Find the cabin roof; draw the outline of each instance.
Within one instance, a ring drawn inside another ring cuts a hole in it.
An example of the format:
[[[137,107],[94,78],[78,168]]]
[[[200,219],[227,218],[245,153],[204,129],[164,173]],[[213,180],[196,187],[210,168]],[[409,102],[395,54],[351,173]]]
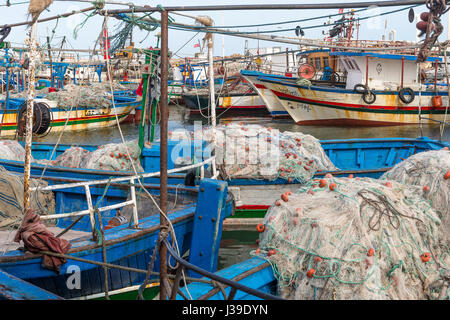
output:
[[[412,61],[416,61],[417,57],[412,55],[390,54],[386,54],[370,52],[341,52],[335,51],[329,53],[330,55],[339,56],[365,56],[369,55],[371,57],[375,57],[383,59],[401,60],[404,56],[405,60]],[[437,57],[428,57],[426,61],[430,61],[434,62],[436,61],[441,62],[443,58]]]

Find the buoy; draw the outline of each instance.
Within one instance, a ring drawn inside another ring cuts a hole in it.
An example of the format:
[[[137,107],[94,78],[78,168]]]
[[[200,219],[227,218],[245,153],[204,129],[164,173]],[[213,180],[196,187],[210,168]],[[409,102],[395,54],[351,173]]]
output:
[[[309,271],[308,269],[307,276],[310,278],[312,278],[314,275],[316,271],[315,269],[310,269]]]
[[[322,258],[317,256],[317,257],[314,258],[315,262],[318,263],[316,262],[321,262],[322,260]]]
[[[282,204],[277,200],[275,203],[276,206],[280,206]]]
[[[423,188],[424,193],[425,192],[429,192],[430,191],[430,187],[427,185],[426,184]]]
[[[281,198],[284,202],[288,202],[289,201],[288,196],[287,194],[283,194],[282,193]]]
[[[264,232],[265,228],[264,224],[260,224],[262,223],[258,224],[256,227],[256,230],[260,233]]]
[[[323,179],[321,179],[319,185],[320,188],[322,188],[326,186],[327,186],[327,181]]]
[[[111,155],[109,156],[114,157],[114,154],[112,153],[109,154]]]
[[[311,169],[305,165],[304,168],[305,170],[309,171]]]
[[[336,183],[332,183],[329,185],[329,189],[332,191],[335,190],[337,186]]]
[[[352,174],[351,174],[347,177],[351,179],[355,176]]]
[[[267,256],[271,256],[276,254],[276,250],[275,249],[271,249],[270,251],[269,249]]]
[[[385,185],[388,187],[392,187],[392,183],[388,181],[387,181]]]
[[[445,181],[446,180],[450,178],[450,171],[447,171],[445,175],[444,176]]]
[[[371,257],[372,256],[374,255],[374,249],[372,248],[371,247],[368,251],[367,256]]]
[[[431,258],[430,253],[428,252],[423,253],[421,256],[420,255],[422,261],[424,262],[428,262]]]

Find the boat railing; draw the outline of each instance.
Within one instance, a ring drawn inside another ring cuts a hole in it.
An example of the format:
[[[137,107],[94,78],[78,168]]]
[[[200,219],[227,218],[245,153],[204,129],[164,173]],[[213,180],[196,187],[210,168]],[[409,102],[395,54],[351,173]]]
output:
[[[170,291],[170,299],[176,299],[177,293],[184,298],[182,299],[188,300],[188,297],[181,291],[179,286],[182,278],[182,274],[185,269],[191,270],[209,279],[209,283],[218,288],[224,297],[224,300],[233,300],[235,297],[238,290],[258,298],[266,300],[284,300],[283,298],[246,286],[238,282],[223,277],[192,264],[180,257],[171,246],[167,239],[160,240],[165,244],[169,254],[175,259],[178,265],[172,287]],[[211,296],[207,293],[196,300],[205,300]],[[225,290],[225,287],[231,287],[228,296]],[[146,285],[145,281],[139,291],[140,293]],[[204,284],[206,279],[201,279]]]
[[[32,191],[50,191],[81,187],[84,188],[85,192],[88,209],[66,213],[43,215],[39,218],[43,220],[57,219],[69,217],[79,217],[89,215],[91,227],[94,238],[96,238],[95,229],[95,214],[106,211],[117,209],[128,206],[133,206],[133,219],[134,227],[138,228],[139,223],[138,216],[136,198],[136,180],[140,181],[145,178],[160,176],[160,172],[146,173],[130,176],[98,180],[83,181],[63,184],[50,185],[45,187],[34,187],[29,189]],[[107,185],[118,182],[129,183],[131,199],[123,202],[101,207],[94,207],[92,201],[90,186]],[[211,163],[213,174],[212,179],[216,179],[219,173],[217,172],[215,164],[215,155],[201,162],[194,164],[173,169],[167,170],[167,174],[186,171],[191,169],[200,168],[200,178],[203,179],[205,174],[205,166]]]

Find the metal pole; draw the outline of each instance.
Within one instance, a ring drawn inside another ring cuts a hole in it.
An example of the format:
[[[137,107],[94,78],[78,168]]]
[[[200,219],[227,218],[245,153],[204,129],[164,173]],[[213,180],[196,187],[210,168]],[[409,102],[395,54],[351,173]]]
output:
[[[35,78],[35,61],[37,57],[36,44],[36,38],[37,22],[35,22],[31,25],[29,42],[30,54],[30,59],[28,71],[28,85],[27,100],[26,123],[26,129],[25,152],[24,175],[24,205],[23,207],[25,211],[30,207],[29,198],[30,200],[30,191],[29,187],[30,179],[31,159],[31,155],[33,119],[34,94]]]
[[[162,11],[161,14],[161,88],[160,111],[161,116],[160,131],[160,208],[163,213],[167,215],[167,157],[168,153],[167,149],[168,137],[168,59],[168,11]],[[160,263],[160,300],[167,300],[168,295],[167,292],[166,283],[168,283],[167,270],[167,247],[162,243],[159,251]],[[168,233],[168,223],[164,215],[160,213],[160,232]]]
[[[47,38],[47,47],[49,58],[50,71],[51,83],[51,87],[54,87],[53,67],[52,61],[52,57],[50,49],[51,49],[50,43],[50,39],[48,35]],[[75,68],[74,71],[74,82],[76,78],[75,73]]]
[[[212,135],[212,148],[211,152],[213,153],[215,147],[216,139],[216,105],[215,100],[214,77],[214,72],[213,49],[213,34],[208,34],[208,51],[209,73],[209,91],[210,97],[211,113]]]

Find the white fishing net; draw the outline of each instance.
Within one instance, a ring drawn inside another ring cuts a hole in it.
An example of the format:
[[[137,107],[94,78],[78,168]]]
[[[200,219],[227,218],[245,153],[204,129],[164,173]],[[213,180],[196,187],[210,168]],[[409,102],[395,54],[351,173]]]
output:
[[[309,181],[296,192],[283,194],[268,211],[260,228],[259,250],[251,252],[271,262],[278,284],[279,294],[286,299],[374,299],[448,299],[450,293],[446,284],[449,280],[450,252],[444,241],[439,215],[425,198],[421,187],[403,185],[395,181],[387,181],[368,178],[337,178],[329,177],[319,180]]]
[[[280,178],[290,181],[304,182],[309,181],[317,171],[333,171],[337,169],[326,155],[318,139],[300,132],[279,132],[278,130],[257,125],[245,125],[233,123],[232,124],[218,125],[216,129],[216,162],[226,178],[230,179],[239,178],[264,179],[272,180]],[[171,140],[190,139],[212,141],[212,128],[208,127],[189,133],[183,130],[173,131],[170,136]]]
[[[1,159],[19,161],[24,161],[25,159],[25,150],[24,148],[18,141],[14,140],[0,140],[0,155]],[[31,158],[33,162],[33,158],[31,157]]]
[[[424,189],[424,197],[431,202],[431,206],[436,210],[442,222],[445,229],[449,231],[444,234],[449,244],[450,244],[450,152],[447,148],[441,150],[422,152],[414,155],[399,163],[393,168],[382,176],[381,179],[385,179],[394,180],[409,185],[419,186]]]
[[[6,229],[19,226],[23,217],[24,181],[23,176],[9,172],[0,165],[0,230]],[[30,201],[31,208],[42,214],[54,213],[55,207],[55,202],[53,193],[50,191],[31,192]],[[47,182],[36,179],[31,179],[30,184],[30,188],[37,187],[43,187],[47,186]]]
[[[66,150],[54,160],[50,161],[46,160],[39,162],[44,164],[48,162],[49,165],[69,167],[72,168],[81,168],[101,170],[124,171],[133,171],[132,163],[134,163],[135,167],[138,172],[142,172],[144,171],[139,161],[140,149],[136,141],[129,141],[124,144],[122,143],[113,143],[100,146],[95,150],[91,152],[80,147],[72,147]],[[129,151],[130,157],[128,155],[127,150]]]

